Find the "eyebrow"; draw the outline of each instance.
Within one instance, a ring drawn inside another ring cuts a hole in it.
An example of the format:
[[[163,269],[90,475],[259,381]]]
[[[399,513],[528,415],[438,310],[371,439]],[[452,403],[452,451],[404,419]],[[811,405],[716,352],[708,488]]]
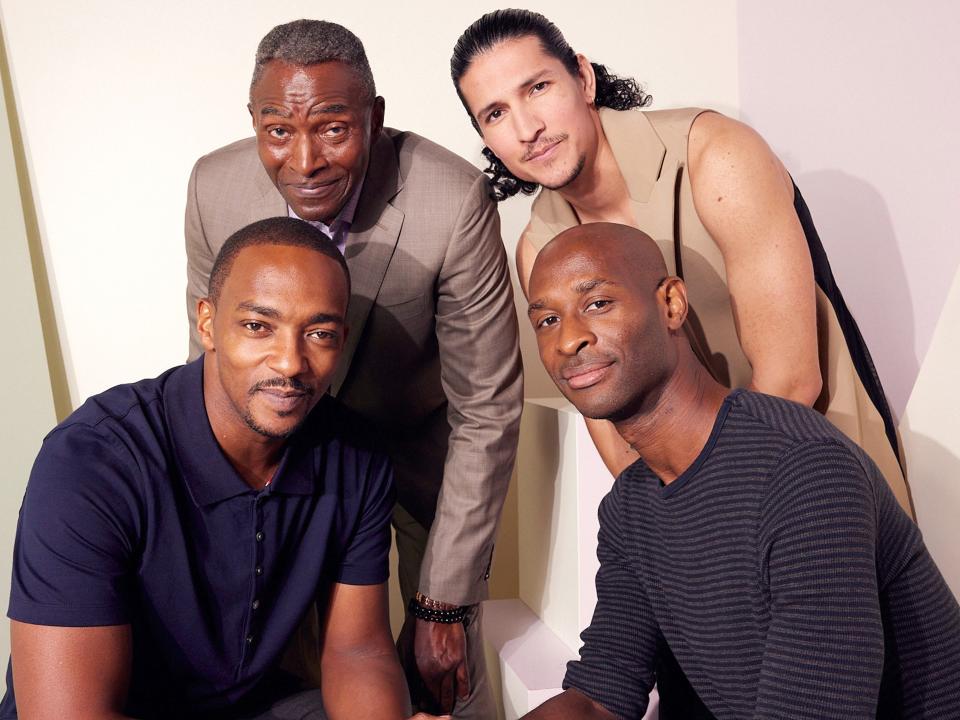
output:
[[[238,304],[238,309],[258,314],[273,319],[281,319],[282,315],[277,309],[261,305],[249,301],[245,301]],[[334,314],[321,312],[313,315],[308,320],[307,324],[311,325],[316,324],[337,324],[341,325],[345,322],[342,316]]]
[[[341,114],[349,111],[349,107],[345,104],[341,103],[337,103],[327,105],[315,106],[310,109],[308,115],[329,114]],[[285,118],[293,117],[290,112],[272,105],[267,105],[260,109],[260,116],[277,116]]]
[[[577,284],[574,288],[578,295],[582,295],[604,285],[616,285],[615,282],[602,278],[596,278],[583,281]],[[546,300],[539,298],[529,303],[527,313],[529,317],[535,312],[544,309],[546,305]]]
[[[552,71],[548,67],[538,71],[516,85],[514,90],[526,87],[533,84]],[[476,117],[478,119],[485,115],[503,101],[498,99],[489,103],[478,111]]]

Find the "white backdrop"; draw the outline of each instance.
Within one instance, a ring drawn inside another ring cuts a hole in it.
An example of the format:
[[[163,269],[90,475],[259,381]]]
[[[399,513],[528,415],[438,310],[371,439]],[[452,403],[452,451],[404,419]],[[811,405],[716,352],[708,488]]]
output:
[[[316,17],[327,9],[315,2],[282,3],[169,1],[158,3],[100,0],[78,3],[61,0],[0,0],[0,10],[55,301],[73,404],[114,384],[154,375],[185,360],[187,350],[182,223],[186,181],[193,162],[199,155],[251,133],[245,105],[254,52],[258,41],[273,25],[300,17]],[[575,48],[647,83],[658,107],[681,104],[706,104],[735,114],[737,105],[736,5],[732,0],[692,2],[593,2],[588,15],[582,2],[530,3],[560,25]],[[365,43],[380,93],[387,99],[387,124],[420,132],[477,163],[481,146],[459,104],[448,75],[449,55],[458,36],[469,23],[496,5],[483,2],[460,6],[434,0],[392,4],[358,2],[341,6],[325,17],[350,27]],[[515,199],[504,208],[504,239],[511,254],[526,214],[526,203]],[[530,391],[548,389],[533,376]]]

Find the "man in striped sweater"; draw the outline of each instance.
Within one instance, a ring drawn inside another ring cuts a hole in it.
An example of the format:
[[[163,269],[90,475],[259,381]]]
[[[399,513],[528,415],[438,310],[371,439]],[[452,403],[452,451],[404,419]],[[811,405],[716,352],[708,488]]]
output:
[[[584,631],[580,659],[569,664],[562,694],[533,711],[528,718],[640,718],[645,712],[659,646],[667,643],[702,700],[717,718],[960,718],[960,608],[926,550],[917,526],[903,513],[873,462],[824,418],[802,405],[745,390],[730,391],[715,381],[694,356],[683,331],[688,309],[683,281],[667,276],[660,251],[646,235],[626,226],[600,223],[577,226],[556,237],[538,256],[530,277],[529,312],[544,365],[562,392],[586,417],[610,419],[642,458],[624,471],[600,506],[598,601],[591,625]]]

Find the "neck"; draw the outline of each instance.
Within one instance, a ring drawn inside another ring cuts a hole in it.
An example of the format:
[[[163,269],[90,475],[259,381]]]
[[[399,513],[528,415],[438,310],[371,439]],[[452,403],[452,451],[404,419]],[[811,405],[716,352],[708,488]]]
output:
[[[593,117],[596,128],[597,143],[577,178],[557,192],[573,207],[581,223],[600,221],[619,221],[625,224],[636,224],[629,206],[630,197],[627,185],[601,125],[598,112],[594,112]]]
[[[720,408],[729,390],[711,377],[689,350],[681,356],[677,368],[663,387],[652,410],[644,410],[628,419],[616,423],[617,430],[638,453],[648,466],[665,484],[669,484],[689,468],[707,443]]]

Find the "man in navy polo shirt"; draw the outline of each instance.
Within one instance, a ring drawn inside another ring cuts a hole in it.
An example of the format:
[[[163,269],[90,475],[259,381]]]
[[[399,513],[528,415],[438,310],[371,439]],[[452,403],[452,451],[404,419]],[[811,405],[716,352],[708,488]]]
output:
[[[116,387],[90,399],[46,437],[28,483],[17,533],[10,607],[12,654],[0,717],[167,718],[325,718],[378,718],[406,718],[409,704],[387,621],[389,521],[394,501],[391,470],[385,457],[368,449],[368,438],[356,433],[326,391],[343,347],[350,278],[341,254],[324,234],[300,220],[274,217],[237,231],[221,249],[211,274],[208,297],[199,302],[198,328],[206,352],[200,359],[150,380]],[[315,597],[322,607],[322,690],[306,691],[279,668],[282,651]]]

